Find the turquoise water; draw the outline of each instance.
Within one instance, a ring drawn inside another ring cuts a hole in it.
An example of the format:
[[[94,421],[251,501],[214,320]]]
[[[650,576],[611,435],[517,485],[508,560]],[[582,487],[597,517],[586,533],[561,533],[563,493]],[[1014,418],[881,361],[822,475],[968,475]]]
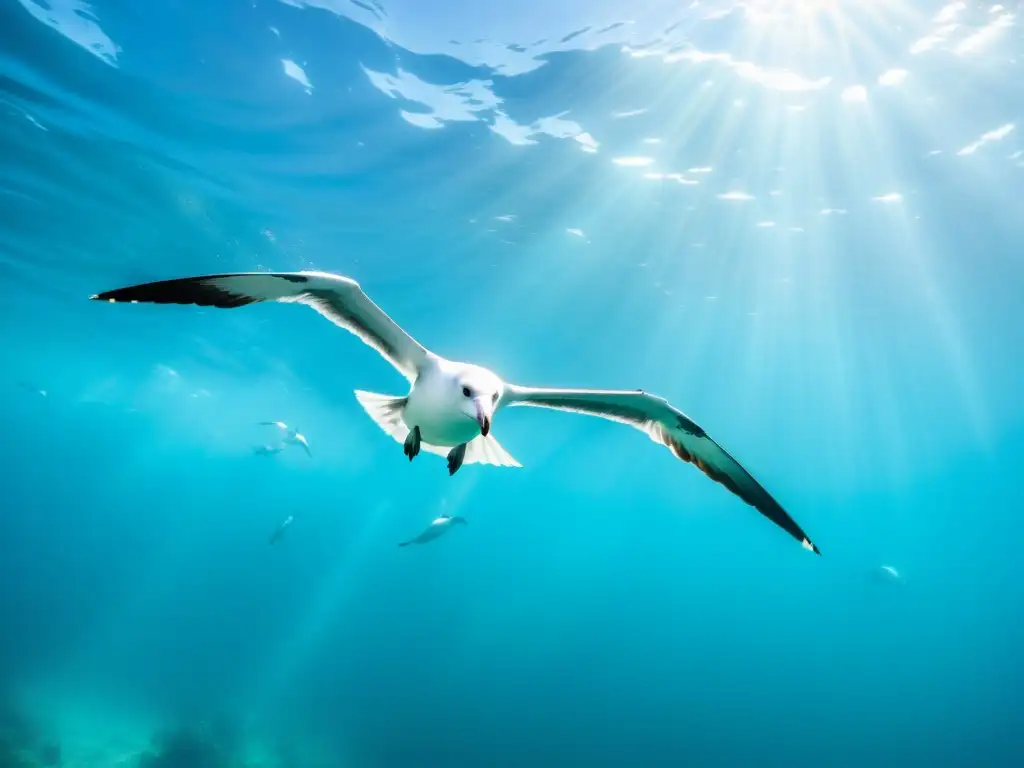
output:
[[[1017,4],[818,0],[801,2],[387,1],[0,0],[0,308],[3,495],[0,534],[0,766],[61,764],[69,768],[255,766],[1001,766],[1024,762],[1020,471],[1024,468],[1024,261],[1024,167],[1021,15]],[[404,395],[408,384],[372,350],[307,309],[274,304],[222,309],[88,302],[92,293],[149,281],[219,272],[309,269],[348,275],[421,343],[444,356],[476,362],[519,384],[646,389],[675,403],[745,465],[821,547],[817,558],[728,491],[632,429],[595,418],[527,408],[499,412],[493,431],[523,469],[468,465],[449,478],[442,458],[424,454],[411,463],[358,405],[352,390]],[[443,512],[469,521],[427,545],[398,548]],[[256,456],[254,446],[276,444],[275,419],[298,427],[311,445]],[[207,752],[174,757],[166,733]]]

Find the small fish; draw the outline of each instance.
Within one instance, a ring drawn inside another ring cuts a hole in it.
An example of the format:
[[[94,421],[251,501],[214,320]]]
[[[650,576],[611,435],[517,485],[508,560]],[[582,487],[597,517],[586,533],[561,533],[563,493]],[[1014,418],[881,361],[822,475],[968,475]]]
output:
[[[400,542],[398,546],[402,547],[416,543],[420,544],[429,542],[437,538],[445,533],[452,527],[457,524],[468,524],[468,522],[464,517],[456,516],[440,515],[431,522],[430,526],[415,538],[404,542]]]
[[[260,422],[260,425],[271,426],[277,427],[285,433],[284,442],[285,444],[301,445],[309,457],[312,457],[310,448],[306,437],[284,423],[279,421]]]
[[[294,515],[290,515],[282,521],[269,539],[269,544],[273,545],[282,538],[287,528],[294,522]]]
[[[275,445],[263,445],[253,446],[253,452],[257,455],[267,456],[274,455],[283,451],[285,447],[283,443]]]
[[[47,397],[48,395],[47,391],[27,382],[19,381],[18,383],[20,387],[39,395],[43,397]]]
[[[895,567],[888,565],[881,565],[873,569],[873,576],[875,581],[879,583],[885,583],[893,585],[901,585],[905,583],[904,577]]]

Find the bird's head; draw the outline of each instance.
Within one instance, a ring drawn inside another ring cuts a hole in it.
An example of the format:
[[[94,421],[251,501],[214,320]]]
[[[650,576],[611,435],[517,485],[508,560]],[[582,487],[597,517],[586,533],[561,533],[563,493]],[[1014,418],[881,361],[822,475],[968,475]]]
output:
[[[461,367],[457,374],[453,377],[454,393],[460,413],[478,422],[482,436],[488,436],[494,415],[504,392],[504,385],[500,377],[485,369],[477,366],[466,365]]]

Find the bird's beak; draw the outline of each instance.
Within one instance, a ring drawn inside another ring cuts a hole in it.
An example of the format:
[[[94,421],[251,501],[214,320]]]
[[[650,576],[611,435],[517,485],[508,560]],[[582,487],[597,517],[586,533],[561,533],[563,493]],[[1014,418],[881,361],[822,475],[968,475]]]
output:
[[[476,419],[480,425],[481,435],[486,437],[489,433],[491,424],[491,408],[484,398],[476,398],[475,402],[476,410]]]

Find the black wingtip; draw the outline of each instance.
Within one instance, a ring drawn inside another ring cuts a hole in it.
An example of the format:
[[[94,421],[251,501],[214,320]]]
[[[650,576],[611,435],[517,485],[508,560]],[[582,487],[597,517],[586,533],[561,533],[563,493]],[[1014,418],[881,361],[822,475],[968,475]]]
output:
[[[115,290],[94,294],[89,297],[89,300],[96,301],[104,301],[110,303],[137,303],[137,301],[133,301],[129,299],[121,297],[120,292],[121,291]]]
[[[225,274],[167,280],[136,285],[98,293],[90,296],[90,300],[107,301],[113,303],[123,303],[188,304],[221,308],[235,308],[260,301],[260,299],[231,291],[216,282],[240,276],[236,274]]]
[[[801,543],[804,548],[807,549],[820,556],[821,554],[817,546],[808,539],[804,538]]]

